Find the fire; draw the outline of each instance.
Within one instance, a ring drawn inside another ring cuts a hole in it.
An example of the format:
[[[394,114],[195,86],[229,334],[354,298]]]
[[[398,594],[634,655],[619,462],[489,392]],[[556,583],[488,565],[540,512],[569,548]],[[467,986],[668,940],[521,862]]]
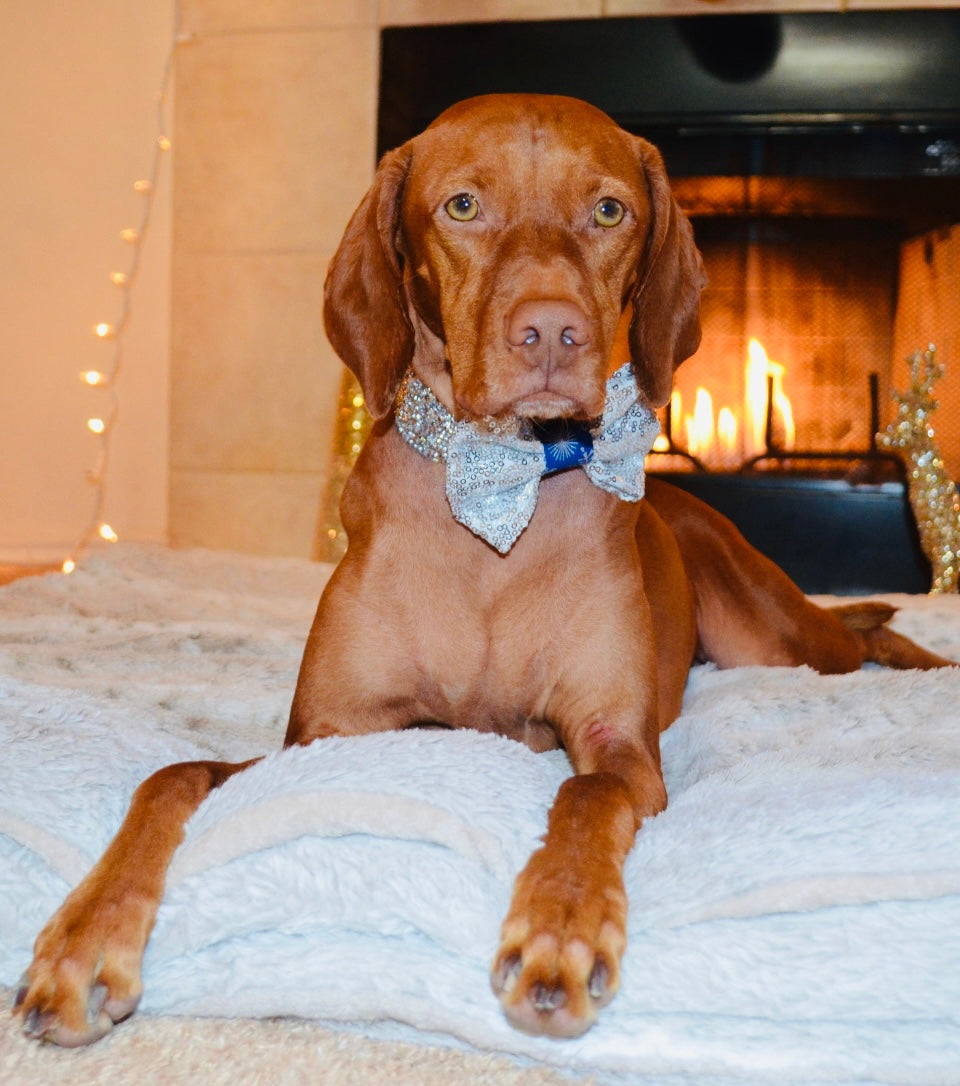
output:
[[[702,387],[697,387],[694,410],[693,415],[687,415],[685,419],[685,425],[687,449],[693,456],[702,457],[707,455],[711,451],[714,439],[714,418],[712,398],[707,390]]]
[[[796,435],[791,403],[784,391],[785,366],[770,359],[758,340],[751,338],[748,345],[748,357],[745,368],[745,394],[742,412],[724,405],[715,416],[712,395],[703,387],[696,388],[693,412],[684,415],[681,394],[675,389],[671,401],[671,418],[682,422],[687,451],[710,468],[733,469],[744,459],[766,451],[766,424],[768,392],[768,379],[772,379],[772,412],[776,423],[777,447],[785,449],[793,449]]]
[[[725,463],[734,461],[737,455],[738,423],[736,416],[731,409],[725,406],[719,412],[717,422],[717,435],[722,457]]]
[[[729,407],[723,406],[715,416],[712,396],[704,387],[697,387],[695,395],[694,409],[692,414],[683,415],[681,394],[675,389],[671,402],[671,417],[682,418],[687,451],[708,466],[715,468],[734,468],[738,461],[738,419]]]
[[[795,428],[791,404],[783,389],[783,379],[786,371],[784,366],[770,359],[761,343],[752,337],[748,344],[748,359],[745,376],[745,401],[748,423],[745,439],[745,455],[749,457],[763,452],[766,447],[765,435],[768,397],[769,392],[768,379],[772,378],[772,406],[775,417],[779,413],[783,432],[782,438],[778,443],[784,450],[793,448],[795,441]]]

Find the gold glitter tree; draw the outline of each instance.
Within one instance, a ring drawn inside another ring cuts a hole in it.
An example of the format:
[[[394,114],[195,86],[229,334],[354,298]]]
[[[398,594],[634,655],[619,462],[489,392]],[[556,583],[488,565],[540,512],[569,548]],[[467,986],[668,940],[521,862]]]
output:
[[[346,550],[347,540],[339,515],[340,498],[347,478],[354,465],[373,422],[365,409],[363,394],[356,379],[350,371],[344,369],[324,501],[321,509],[314,554],[316,560],[337,563]]]
[[[935,347],[931,345],[924,351],[910,356],[910,385],[905,393],[894,392],[898,404],[897,417],[877,438],[882,446],[899,452],[904,459],[907,472],[909,497],[918,526],[921,544],[932,568],[931,594],[956,592],[960,565],[960,498],[934,441],[935,435],[931,417],[938,404],[932,394],[932,386],[944,373],[937,363]]]

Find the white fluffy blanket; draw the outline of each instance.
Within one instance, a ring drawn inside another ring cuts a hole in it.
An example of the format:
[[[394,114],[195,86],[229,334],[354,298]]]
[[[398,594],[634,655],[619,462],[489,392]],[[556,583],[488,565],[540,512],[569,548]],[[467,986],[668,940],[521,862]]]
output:
[[[609,1082],[948,1084],[960,1079],[960,671],[893,673],[876,668],[829,679],[803,669],[702,669],[691,675],[683,715],[662,740],[670,807],[643,828],[628,864],[630,931],[621,992],[588,1036],[568,1043],[527,1038],[504,1024],[486,977],[513,878],[542,833],[548,804],[569,767],[562,753],[539,755],[497,737],[429,731],[325,742],[276,754],[215,792],[196,814],[175,860],[145,962],[142,1013],[311,1017],[385,1037],[499,1050]],[[121,545],[89,560],[75,574],[20,581],[0,591],[0,980],[13,985],[27,964],[36,932],[114,834],[135,784],[161,764],[196,757],[242,759],[280,747],[303,640],[327,570],[311,563]],[[897,627],[947,655],[960,658],[960,598],[901,598]]]

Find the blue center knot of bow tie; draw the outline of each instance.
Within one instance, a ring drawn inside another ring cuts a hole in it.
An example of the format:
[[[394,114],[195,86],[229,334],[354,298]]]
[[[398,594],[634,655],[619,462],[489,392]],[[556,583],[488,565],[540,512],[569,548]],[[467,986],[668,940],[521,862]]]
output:
[[[592,460],[594,452],[593,436],[587,426],[564,420],[557,420],[533,424],[533,437],[543,445],[545,463],[543,475],[585,465]]]

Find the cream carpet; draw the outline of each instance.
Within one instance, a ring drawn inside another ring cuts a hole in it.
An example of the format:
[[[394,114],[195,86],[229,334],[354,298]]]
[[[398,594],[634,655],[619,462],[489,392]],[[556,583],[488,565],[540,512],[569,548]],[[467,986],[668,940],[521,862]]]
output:
[[[305,1021],[269,1019],[263,1020],[134,1016],[121,1028],[91,1048],[66,1051],[23,1039],[9,1009],[12,989],[0,988],[0,1082],[5,1086],[281,1086],[298,1086],[309,1083],[319,1086],[568,1086],[572,1083],[593,1083],[594,1078],[562,1075],[543,1068],[522,1068],[506,1058],[429,1046],[374,1041],[353,1033],[335,1032]]]

